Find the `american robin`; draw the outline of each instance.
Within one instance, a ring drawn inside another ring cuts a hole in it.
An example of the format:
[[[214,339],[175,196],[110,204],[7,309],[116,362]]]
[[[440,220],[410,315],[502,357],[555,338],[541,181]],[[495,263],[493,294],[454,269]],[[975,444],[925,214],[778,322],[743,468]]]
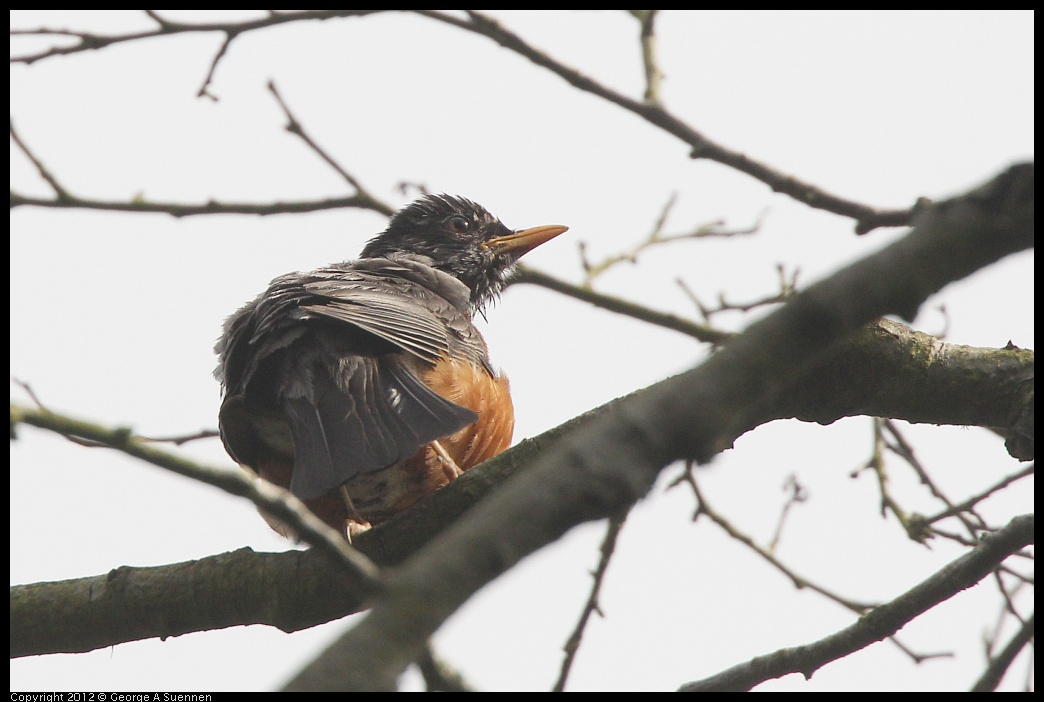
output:
[[[567,230],[564,226],[550,225],[512,231],[481,206],[463,198],[439,195],[420,198],[394,215],[385,231],[368,242],[359,259],[274,279],[266,291],[228,318],[215,350],[220,359],[215,374],[225,390],[218,420],[225,449],[239,464],[300,497],[316,515],[348,537],[399,512],[510,445],[515,420],[507,379],[491,366],[485,341],[471,321],[501,290],[520,256]],[[288,536],[286,527],[268,520],[272,527]]]

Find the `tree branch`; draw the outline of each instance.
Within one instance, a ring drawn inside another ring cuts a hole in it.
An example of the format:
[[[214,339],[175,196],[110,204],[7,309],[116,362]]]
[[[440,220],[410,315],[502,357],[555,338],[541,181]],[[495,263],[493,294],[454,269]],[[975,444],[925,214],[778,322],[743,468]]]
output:
[[[249,499],[260,509],[291,526],[301,538],[333,558],[364,588],[372,592],[376,590],[378,573],[375,565],[345,542],[343,537],[315,516],[295,497],[285,490],[243,471],[231,471],[201,464],[151,446],[149,441],[136,436],[127,428],[111,429],[44,410],[31,409],[12,403],[10,411],[11,437],[15,437],[17,424],[25,424],[52,431],[68,438],[86,440],[96,445],[111,448],[170,471],[219,488],[231,494]]]
[[[660,312],[624,299],[596,292],[588,288],[572,284],[526,266],[520,264],[510,280],[510,284],[529,284],[539,286],[588,303],[600,308],[682,333],[699,340],[717,345],[732,337],[732,333],[694,322],[670,313]]]
[[[656,101],[640,102],[614,91],[533,47],[493,19],[475,11],[466,11],[469,19],[463,20],[439,11],[415,10],[419,14],[486,37],[557,75],[574,87],[602,98],[644,119],[651,124],[679,139],[691,148],[690,158],[712,160],[746,174],[766,184],[775,192],[783,193],[811,207],[856,219],[856,232],[862,234],[883,226],[903,226],[909,224],[917,206],[901,210],[880,210],[840,197],[714,142],[664,109]]]
[[[637,101],[610,89],[533,47],[493,19],[475,11],[467,11],[467,21],[440,11],[414,10],[421,15],[486,37],[557,75],[578,89],[600,97],[638,116],[679,139],[690,147],[691,158],[704,158],[721,163],[763,182],[775,192],[783,193],[811,207],[856,219],[856,231],[861,234],[883,226],[903,226],[908,224],[920,203],[908,209],[880,210],[833,194],[714,142],[663,108],[656,97],[658,71],[651,56],[653,11],[635,11],[651,14],[640,16],[647,71],[652,70],[646,93],[651,99]],[[225,34],[225,41],[212,63],[200,93],[205,95],[214,70],[232,38],[243,33],[290,22],[364,16],[386,10],[323,10],[285,13],[271,13],[260,19],[240,22],[188,24],[166,20],[153,13],[149,15],[159,26],[152,30],[118,35],[103,35],[59,29],[11,30],[11,36],[50,36],[75,38],[77,42],[68,46],[56,46],[40,52],[11,57],[11,62],[29,64],[55,56],[72,54],[132,41],[184,33],[217,32]],[[11,193],[12,206],[42,203]]]
[[[324,583],[344,579],[322,553],[250,554],[235,558],[223,554],[193,562],[155,568],[119,568],[107,575],[68,581],[12,587],[12,651],[13,656],[88,650],[144,638],[170,636],[228,626],[262,624],[292,632],[354,613],[361,607],[368,591],[346,581],[336,598],[324,589]],[[394,519],[361,535],[353,545],[381,566],[400,563],[514,475],[526,471],[547,449],[596,419],[615,412],[621,398],[518,445],[471,471]],[[906,414],[899,394],[884,404],[876,394],[892,397],[889,386],[921,381],[905,372],[891,378],[895,366],[922,364],[926,356],[894,340],[917,333],[893,322],[883,322],[892,332],[871,326],[837,349],[818,366],[823,369],[839,366],[854,347],[860,349],[857,363],[880,372],[876,382],[853,383],[851,376],[818,371],[804,389],[816,395],[846,397],[848,406],[869,408],[878,413]],[[996,354],[997,377],[968,385],[961,393],[989,398],[993,384],[1005,385],[1004,374],[1022,375],[1026,351],[1007,349],[981,351]],[[94,623],[105,621],[103,632],[84,639],[70,635],[88,615]],[[946,394],[935,405],[930,421],[941,423],[956,410]],[[105,607],[89,594],[116,576],[124,586],[106,589]],[[942,367],[934,369],[941,385],[968,383],[970,375],[957,370],[946,384]],[[197,598],[191,607],[156,583],[168,583],[173,592],[193,591]],[[272,584],[271,591],[254,590],[249,583],[259,577]],[[230,610],[220,608],[221,601],[236,601],[238,606]],[[241,572],[243,561],[257,560]],[[180,623],[176,630],[167,625],[170,620]],[[238,475],[232,472],[221,470],[221,476]],[[59,417],[41,410],[40,416]],[[999,483],[998,490],[1016,478]],[[924,343],[938,343],[929,336]],[[120,430],[105,429],[116,436]]]
[[[79,197],[68,193],[55,198],[41,198],[10,191],[10,209],[22,206],[50,208],[69,208],[142,213],[154,213],[167,214],[177,218],[190,216],[224,214],[244,214],[264,216],[282,214],[314,212],[331,209],[352,208],[377,211],[382,214],[389,214],[384,207],[375,207],[372,199],[360,195],[309,201],[262,203],[236,203],[211,200],[203,204],[168,203],[138,199],[130,201],[110,201]]]
[[[1034,181],[1032,164],[1012,167],[976,191],[922,210],[910,235],[813,286],[733,340],[701,366],[630,397],[547,451],[532,468],[508,483],[390,575],[385,590],[368,615],[289,683],[288,689],[390,690],[405,667],[418,656],[429,636],[477,590],[535,550],[555,540],[577,524],[615,514],[646,494],[663,467],[682,457],[707,462],[760,417],[767,416],[785,396],[802,391],[795,381],[833,344],[875,318],[893,312],[911,319],[928,296],[946,285],[1034,243]]]
[[[705,679],[683,685],[680,691],[695,692],[748,691],[764,681],[793,673],[801,673],[807,680],[822,666],[892,635],[919,615],[984,579],[1008,556],[1034,541],[1034,515],[1015,517],[1005,528],[988,536],[970,552],[962,556],[899,597],[876,608],[845,629],[810,644],[780,650],[761,656]]]
[[[599,562],[592,576],[593,580],[590,593],[577,623],[563,648],[565,656],[561,665],[559,676],[551,690],[555,692],[563,692],[573,663],[576,657],[585,630],[593,613],[603,617],[599,597],[609,564],[615,551],[617,540],[628,515],[624,515],[609,519],[606,534],[601,545]]]
[[[1008,669],[1022,649],[1028,645],[1034,637],[1035,621],[1035,615],[1031,615],[1012,639],[997,656],[991,659],[984,673],[972,688],[971,692],[980,692],[995,691]]]
[[[244,549],[193,561],[155,567],[121,567],[99,576],[10,587],[11,657],[82,652],[132,641],[235,626],[262,624],[293,632],[359,612],[373,591],[366,583],[346,576],[343,568],[320,549],[263,554]],[[533,439],[526,440],[464,475],[403,513],[357,536],[352,546],[379,566],[395,565],[420,548],[516,472],[533,462],[542,449],[597,414],[591,411]],[[95,440],[105,439],[105,434],[90,433]],[[231,471],[218,470],[222,477],[234,475]],[[12,437],[17,424],[13,413]]]
[[[312,10],[306,11],[271,13],[262,18],[241,22],[203,23],[182,23],[159,17],[153,10],[144,12],[159,25],[152,30],[110,35],[104,35],[65,29],[42,28],[27,30],[10,29],[10,36],[58,37],[76,39],[75,43],[65,46],[54,46],[42,51],[10,57],[10,63],[22,63],[28,65],[44,59],[95,50],[128,42],[187,33],[222,33],[229,37],[255,30],[298,21],[323,20],[346,17],[360,16],[385,11],[381,10]],[[209,75],[200,93],[202,93],[211,80]]]
[[[355,198],[367,203],[368,209],[372,209],[390,217],[396,211],[392,207],[377,199],[362,186],[361,182],[352,175],[343,167],[310,136],[292,112],[275,85],[274,81],[268,81],[268,90],[273,94],[288,121],[285,129],[292,134],[296,135],[324,161],[336,171],[356,192]]]

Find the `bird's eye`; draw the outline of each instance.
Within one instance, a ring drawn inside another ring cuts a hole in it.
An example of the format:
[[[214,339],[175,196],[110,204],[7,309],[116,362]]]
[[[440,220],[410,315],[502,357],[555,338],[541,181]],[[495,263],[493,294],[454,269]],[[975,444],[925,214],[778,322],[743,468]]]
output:
[[[471,229],[471,222],[465,218],[460,216],[455,216],[450,218],[447,223],[448,227],[452,232],[460,234],[467,232]]]

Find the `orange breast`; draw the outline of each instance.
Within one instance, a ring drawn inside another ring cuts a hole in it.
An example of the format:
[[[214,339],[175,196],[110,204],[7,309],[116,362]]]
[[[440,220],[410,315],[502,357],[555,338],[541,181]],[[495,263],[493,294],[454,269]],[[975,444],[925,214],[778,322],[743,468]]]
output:
[[[514,427],[514,415],[507,377],[500,375],[492,378],[485,369],[466,362],[443,359],[423,378],[426,385],[442,397],[476,412],[480,416],[476,422],[439,441],[461,469],[466,470],[500,453],[510,446]]]

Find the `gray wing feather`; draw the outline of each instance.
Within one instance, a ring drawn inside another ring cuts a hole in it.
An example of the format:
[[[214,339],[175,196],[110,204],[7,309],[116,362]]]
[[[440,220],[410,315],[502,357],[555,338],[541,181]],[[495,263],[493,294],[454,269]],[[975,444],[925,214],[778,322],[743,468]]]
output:
[[[453,353],[487,365],[485,347],[465,310],[468,290],[457,280],[416,261],[365,260],[303,274],[291,274],[275,279],[267,291],[230,317],[215,349],[220,357],[216,374],[226,392],[220,415],[222,437],[230,454],[250,466],[272,450],[283,454],[291,448],[275,435],[286,433],[293,439],[294,470],[290,490],[306,500],[333,490],[355,475],[379,470],[412,456],[421,446],[475,422],[477,414],[432,392],[412,371]],[[273,418],[286,429],[273,431]]]
[[[281,404],[294,440],[294,471],[290,490],[304,500],[327,493],[357,474],[376,471],[409,458],[423,445],[459,430],[478,419],[474,412],[448,401],[431,391],[394,357],[378,359],[360,358],[343,365],[338,378],[315,377],[307,393],[294,396],[284,395]]]

